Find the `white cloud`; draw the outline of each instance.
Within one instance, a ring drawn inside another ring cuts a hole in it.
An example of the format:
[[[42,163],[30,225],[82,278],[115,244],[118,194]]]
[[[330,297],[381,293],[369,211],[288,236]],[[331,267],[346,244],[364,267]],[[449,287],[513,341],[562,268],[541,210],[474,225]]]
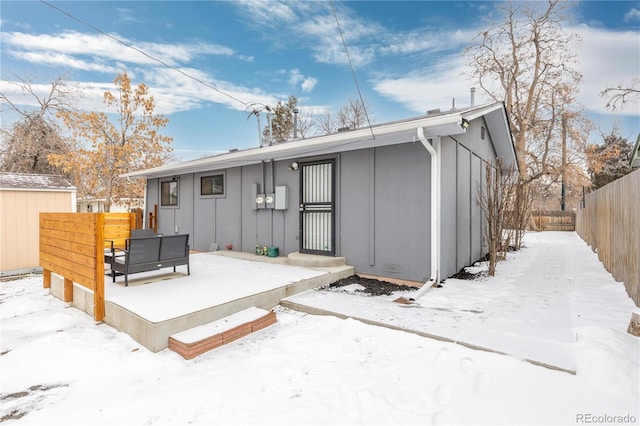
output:
[[[423,114],[428,110],[439,108],[444,111],[450,109],[453,105],[453,98],[457,108],[469,106],[470,100],[470,84],[462,73],[465,67],[464,60],[457,55],[440,58],[442,59],[429,68],[420,70],[414,70],[411,74],[397,78],[382,78],[374,83],[374,88],[379,94],[403,105],[412,111]],[[476,104],[484,101],[478,92],[476,96]]]
[[[123,68],[109,66],[100,61],[93,60],[89,61],[77,58],[67,54],[51,52],[34,52],[8,51],[7,54],[22,60],[35,64],[54,66],[58,66],[83,70],[88,71],[93,71],[110,74],[115,74]]]
[[[347,65],[348,61],[334,15],[327,2],[275,2],[241,1],[233,4],[243,8],[243,15],[247,17],[246,24],[261,30],[264,38],[271,41],[276,46],[280,46],[281,40],[287,38],[286,49],[308,49],[315,61],[323,63]],[[384,31],[378,23],[358,17],[348,8],[337,5],[338,20],[348,47],[352,63],[357,66],[362,66],[371,62],[375,57],[375,47],[371,45]]]
[[[621,84],[629,84],[639,75],[640,65],[640,41],[635,31],[622,32],[584,26],[565,28],[569,32],[576,32],[583,40],[580,48],[578,70],[584,75],[578,98],[588,111],[604,114],[640,115],[640,104],[636,103],[627,106],[621,111],[612,111],[605,108],[606,102],[599,93],[606,88]],[[456,98],[456,106],[468,105],[469,89],[472,84],[463,74],[466,64],[464,56],[457,53],[440,55],[427,67],[410,69],[403,75],[395,77],[384,76],[375,78],[372,85],[379,94],[400,104],[415,112],[423,113],[429,109],[440,108],[444,110],[451,107],[452,98]],[[479,89],[476,93],[476,104],[489,100],[483,98]]]
[[[315,87],[318,81],[315,77],[305,76],[301,73],[299,69],[294,69],[290,70],[289,74],[290,74],[288,82],[291,86],[296,86],[300,85],[301,89],[305,92],[311,92]]]
[[[318,82],[317,78],[311,77],[306,77],[303,82],[302,81],[301,87],[304,92],[310,92],[314,89]]]
[[[123,22],[132,23],[141,22],[143,21],[136,17],[135,13],[132,9],[126,8],[116,8],[117,11],[119,15],[119,20]]]
[[[247,18],[257,24],[264,26],[276,26],[283,22],[295,22],[297,15],[293,8],[297,5],[293,3],[272,2],[247,0],[237,2],[236,4],[246,9]]]
[[[579,68],[583,75],[583,80],[580,93],[580,99],[587,109],[595,112],[610,114],[614,112],[606,109],[606,101],[599,95],[602,90],[621,84],[630,84],[640,73],[640,41],[636,31],[627,31],[621,32],[589,27],[584,25],[570,29],[580,35],[583,41],[581,47]],[[636,104],[615,113],[626,114],[635,111],[635,114],[640,114],[640,105]]]
[[[425,31],[424,29],[420,29],[404,33],[391,33],[386,36],[384,41],[384,45],[379,49],[382,54],[389,55],[404,55],[418,53],[445,51],[455,48],[461,48],[467,44],[478,32],[474,30],[461,30],[457,29],[452,31],[438,30]]]
[[[56,35],[44,34],[36,35],[17,32],[2,32],[3,47],[16,53],[21,52],[23,59],[37,59],[37,55],[57,53],[82,57],[88,62],[88,58],[98,58],[102,60],[116,60],[132,64],[145,65],[158,64],[158,60],[172,66],[192,61],[195,57],[203,55],[226,56],[235,56],[233,49],[220,45],[202,42],[189,44],[181,43],[155,43],[143,42],[137,43],[126,38],[116,35],[112,38],[101,34],[96,35],[71,31],[67,31]],[[114,39],[115,37],[128,45],[135,46],[138,50],[126,46]],[[251,57],[242,57],[243,60],[251,60]]]
[[[293,69],[290,71],[289,84],[293,85],[297,85],[300,81],[304,80],[304,77],[301,72],[297,69]]]
[[[638,9],[634,7],[632,7],[624,16],[624,18],[625,22],[634,21],[640,21],[640,9]]]

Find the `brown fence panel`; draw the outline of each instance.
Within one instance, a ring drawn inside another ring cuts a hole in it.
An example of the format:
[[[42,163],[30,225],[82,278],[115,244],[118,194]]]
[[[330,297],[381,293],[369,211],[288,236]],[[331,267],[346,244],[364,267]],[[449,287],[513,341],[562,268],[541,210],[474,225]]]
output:
[[[141,223],[138,219],[138,213],[104,213],[104,244],[105,248],[109,248],[112,240],[116,247],[124,248],[126,239],[130,237],[131,229],[137,229]]]
[[[532,214],[533,219],[539,230],[546,231],[575,231],[575,212],[571,211],[533,211]]]
[[[576,218],[576,231],[597,253],[604,266],[614,277],[618,281],[624,282],[627,292],[636,305],[640,307],[640,169],[619,179],[598,190],[586,195],[584,208],[578,211]]]
[[[52,272],[62,276],[64,280],[64,299],[68,302],[73,301],[72,283],[74,282],[94,292],[94,318],[100,322],[104,317],[104,213],[40,213],[40,263],[44,272],[44,287],[50,286]]]
[[[50,288],[52,272],[62,276],[64,280],[64,301],[73,302],[73,291],[72,286],[74,282],[94,292],[94,317],[98,322],[104,319],[105,306],[104,299],[104,249],[111,246],[111,240],[116,247],[124,247],[126,239],[130,237],[131,230],[141,226],[142,212],[131,213],[40,213],[40,263],[44,273],[43,285]]]

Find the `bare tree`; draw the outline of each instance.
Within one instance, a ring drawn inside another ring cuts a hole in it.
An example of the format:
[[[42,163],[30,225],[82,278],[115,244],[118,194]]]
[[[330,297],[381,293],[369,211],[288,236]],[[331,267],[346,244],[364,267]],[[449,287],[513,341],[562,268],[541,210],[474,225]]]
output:
[[[608,88],[602,91],[600,95],[607,100],[606,107],[615,110],[619,108],[622,109],[626,103],[633,99],[637,99],[640,95],[640,78],[637,78],[632,81],[630,85],[626,85],[620,84],[615,87]]]
[[[497,262],[505,258],[513,231],[513,227],[508,226],[510,206],[513,212],[512,202],[516,197],[515,192],[518,188],[518,174],[513,171],[502,171],[502,158],[496,158],[495,163],[485,162],[484,181],[478,183],[476,200],[482,210],[484,221],[483,233],[484,241],[488,246],[489,275],[494,276],[496,270]]]
[[[330,134],[335,132],[341,128],[356,129],[364,126],[369,125],[370,119],[368,112],[368,106],[365,99],[364,102],[359,99],[349,99],[348,103],[340,108],[340,109],[334,117],[329,108],[325,108],[316,118],[315,123],[319,134]]]
[[[2,138],[0,146],[0,170],[17,173],[59,174],[68,175],[62,169],[51,164],[47,159],[50,154],[57,154],[66,155],[71,150],[69,143],[62,135],[62,131],[55,116],[57,112],[73,110],[74,102],[79,92],[77,88],[68,86],[63,75],[53,80],[47,92],[43,95],[37,91],[31,81],[24,79],[11,83],[19,87],[20,91],[24,93],[30,101],[37,103],[36,107],[23,107],[6,93],[0,93],[0,99],[4,109],[16,114],[21,118],[9,126],[2,129]]]
[[[526,183],[519,178],[509,183],[511,188],[508,192],[509,200],[509,206],[506,220],[508,231],[507,242],[516,250],[522,249],[524,235],[528,225],[531,221],[531,212],[533,200],[531,185]]]
[[[50,120],[52,120],[58,111],[71,111],[75,109],[74,105],[80,93],[79,89],[73,86],[69,86],[67,82],[67,76],[64,74],[55,78],[50,84],[50,88],[47,93],[43,95],[39,95],[33,87],[33,83],[29,79],[17,77],[17,81],[8,83],[19,87],[21,91],[37,102],[40,107],[33,110],[26,108],[20,108],[18,103],[14,102],[6,93],[0,93],[0,102],[5,104],[11,110],[17,113],[24,118],[35,115]]]
[[[562,114],[572,109],[581,77],[576,68],[577,58],[572,47],[580,40],[576,34],[564,34],[561,23],[567,4],[558,0],[549,0],[545,2],[524,2],[505,3],[503,7],[504,19],[479,34],[475,43],[468,47],[466,51],[472,71],[471,75],[492,100],[505,102],[514,139],[521,179],[525,182],[530,182],[552,171],[550,165],[555,163],[554,168],[558,170],[561,119]]]
[[[316,127],[316,124],[310,112],[305,110],[301,110],[298,112],[297,123],[297,129],[298,137],[303,139],[312,136],[313,132]]]
[[[316,126],[318,129],[319,133],[325,135],[334,133],[337,129],[336,124],[331,113],[331,111],[327,106],[316,118]]]
[[[367,105],[359,99],[350,98],[347,104],[342,107],[338,112],[336,116],[337,126],[341,128],[345,127],[351,129],[356,129],[364,126],[368,124]]]

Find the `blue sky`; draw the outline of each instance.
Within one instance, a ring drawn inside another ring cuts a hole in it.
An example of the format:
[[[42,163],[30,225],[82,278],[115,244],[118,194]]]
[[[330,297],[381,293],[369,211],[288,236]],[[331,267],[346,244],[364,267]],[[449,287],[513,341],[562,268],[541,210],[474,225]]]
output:
[[[255,117],[249,117],[242,102],[273,105],[295,93],[304,112],[317,113],[327,108],[335,112],[358,94],[329,1],[273,2],[250,0],[229,2],[115,1],[1,1],[1,90],[17,102],[27,102],[16,91],[15,76],[28,77],[36,89],[44,89],[52,79],[66,72],[69,80],[83,87],[82,108],[103,111],[102,92],[113,89],[112,83],[116,73],[127,70],[134,83],[146,83],[156,100],[156,111],[167,115],[171,122],[162,133],[174,137],[173,146],[178,158],[184,160],[259,145]],[[433,108],[450,109],[454,97],[458,107],[468,105],[471,84],[461,72],[465,68],[464,48],[496,15],[499,2],[463,1],[377,1],[333,1],[362,93],[369,106],[369,113],[375,123],[413,117]],[[585,1],[572,3],[564,28],[581,36],[579,69],[584,76],[579,98],[589,116],[605,132],[617,124],[623,136],[634,142],[640,130],[640,99],[616,112],[605,110],[605,102],[598,94],[606,87],[629,82],[640,76],[640,1]],[[117,38],[207,84],[200,83],[121,44],[103,33]],[[3,116],[3,126],[12,120],[10,113]],[[476,102],[482,102],[482,93],[476,94]],[[595,131],[592,141],[600,140]]]

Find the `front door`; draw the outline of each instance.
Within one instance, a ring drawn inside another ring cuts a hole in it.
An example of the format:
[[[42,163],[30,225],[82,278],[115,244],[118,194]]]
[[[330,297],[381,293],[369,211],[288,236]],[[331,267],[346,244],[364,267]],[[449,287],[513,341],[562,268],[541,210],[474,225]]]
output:
[[[301,164],[300,183],[301,192],[300,197],[300,252],[310,254],[335,255],[335,218],[334,177],[335,160],[325,160],[325,161]]]

